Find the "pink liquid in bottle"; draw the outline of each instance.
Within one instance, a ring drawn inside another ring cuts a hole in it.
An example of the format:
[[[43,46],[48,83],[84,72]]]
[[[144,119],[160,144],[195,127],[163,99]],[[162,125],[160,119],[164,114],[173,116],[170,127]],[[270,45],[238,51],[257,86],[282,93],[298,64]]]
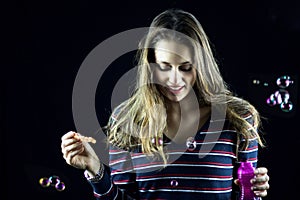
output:
[[[240,195],[239,200],[255,200],[259,199],[254,193],[251,189],[252,185],[250,181],[255,176],[254,174],[254,170],[255,170],[251,162],[247,161],[243,162],[241,162],[237,172],[238,173],[238,177],[240,184]]]

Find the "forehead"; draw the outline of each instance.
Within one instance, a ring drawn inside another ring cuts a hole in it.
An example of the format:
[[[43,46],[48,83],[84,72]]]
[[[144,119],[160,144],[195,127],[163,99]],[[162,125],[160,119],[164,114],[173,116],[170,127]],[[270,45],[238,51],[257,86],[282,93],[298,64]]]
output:
[[[192,55],[191,50],[187,45],[173,41],[167,40],[161,40],[163,41],[159,41],[155,46],[155,51],[154,49],[156,61],[160,61],[172,63],[180,63],[187,62],[187,61],[192,63]]]

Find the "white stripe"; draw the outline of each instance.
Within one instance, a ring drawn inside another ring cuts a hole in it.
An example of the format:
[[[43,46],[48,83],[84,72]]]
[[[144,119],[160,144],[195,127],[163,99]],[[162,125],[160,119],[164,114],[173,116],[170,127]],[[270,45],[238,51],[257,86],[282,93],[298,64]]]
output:
[[[135,182],[122,182],[114,181],[114,184],[118,185],[122,185],[131,184]]]
[[[258,138],[256,137],[254,138],[250,138],[249,141],[258,140]]]
[[[141,178],[136,180],[139,181],[149,181],[153,180],[168,179],[185,179],[192,180],[190,179],[197,180],[209,180],[224,181],[228,181],[233,179],[232,177],[230,178],[214,178],[198,177],[175,177],[171,176],[173,177],[164,177],[148,178]]]
[[[126,151],[122,151],[112,152],[111,151],[108,153],[113,155],[120,154],[128,154],[130,152]]]
[[[111,166],[124,162],[127,161],[126,159],[122,159],[117,161],[111,162],[108,164]]]
[[[246,120],[253,117],[251,116],[253,115],[250,115],[244,118]]]
[[[130,172],[134,173],[133,172],[132,168],[131,170],[122,171],[112,172],[111,171],[111,175],[122,174]]]
[[[171,163],[169,164],[163,165],[165,164],[150,165],[143,167],[134,167],[134,170],[139,170],[153,168],[168,166],[170,167],[181,166],[198,167],[208,167],[217,168],[230,169],[234,167],[232,166],[219,166],[215,165],[195,164],[175,164]],[[131,170],[122,171],[112,172],[111,175],[122,174],[130,172],[133,172],[132,168]],[[233,156],[227,155],[231,157]],[[222,156],[224,156],[223,154]]]
[[[250,141],[258,140],[258,138],[256,137],[252,138],[247,139]],[[246,141],[244,137],[241,141],[244,141],[242,142]]]
[[[241,153],[248,153],[258,151],[258,148],[255,148],[255,149],[244,151],[238,151]]]
[[[225,129],[227,130],[212,131],[200,132],[200,134],[213,134],[223,132],[231,132],[236,133],[236,131],[234,130],[229,130]]]
[[[177,154],[181,155],[185,154],[183,155],[203,155],[218,156],[224,156],[231,157],[235,158],[237,156],[229,154],[213,153],[199,153],[195,152],[197,153],[181,152],[173,152],[171,153],[166,153],[169,155],[177,155]],[[132,159],[136,159],[144,157],[147,157],[144,155],[139,155],[141,156],[136,156],[132,157]],[[113,164],[115,164],[114,162]]]
[[[143,167],[136,167],[133,169],[138,170],[147,169],[156,167],[171,166],[173,167],[178,166],[183,166],[198,167],[205,167],[218,168],[227,169],[231,169],[234,167],[232,166],[225,166],[209,165],[201,165],[197,164],[199,165],[191,164],[170,164],[162,165],[164,164],[160,164],[156,165],[151,165]]]
[[[208,155],[223,156],[234,157],[235,159],[235,155],[232,155],[227,153],[221,154],[223,153],[212,153],[208,152],[204,153],[194,152],[196,153],[190,152],[180,151],[178,152],[167,152],[168,155],[177,155],[175,154],[184,155],[182,154],[187,155]],[[148,156],[146,154],[142,154],[137,156],[132,156],[132,159],[136,159],[146,157]],[[119,163],[119,160],[118,162],[115,162],[112,164]],[[125,159],[124,161],[126,161]]]
[[[231,142],[219,141],[214,141],[210,142],[204,142],[200,143],[202,142],[196,143],[198,145],[213,144],[224,144],[235,145],[237,145]]]
[[[159,189],[155,190],[138,190],[141,192],[157,192],[161,191],[170,192],[190,192],[205,193],[227,193],[232,191],[232,189],[221,191],[215,191],[199,190],[184,190],[176,189],[178,190],[174,189]]]
[[[251,160],[251,161],[249,160],[247,161],[253,163],[257,163],[258,162],[257,158],[256,160]],[[237,161],[236,163],[240,164],[241,162],[242,161]]]
[[[171,152],[173,153],[169,153],[167,154],[174,155],[178,154],[193,155],[203,155],[218,156],[224,156],[231,157],[235,157],[235,156],[230,154],[214,153],[209,153],[211,152],[205,153],[193,153],[183,152],[185,153],[179,152]]]

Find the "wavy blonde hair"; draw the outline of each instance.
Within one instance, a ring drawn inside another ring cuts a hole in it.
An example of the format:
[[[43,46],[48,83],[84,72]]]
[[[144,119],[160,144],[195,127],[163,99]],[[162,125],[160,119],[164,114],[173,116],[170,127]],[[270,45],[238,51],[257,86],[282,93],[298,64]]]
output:
[[[167,116],[165,110],[160,107],[165,108],[165,103],[164,98],[152,80],[152,64],[155,63],[154,52],[154,48],[156,43],[163,39],[174,40],[191,46],[194,57],[194,61],[197,73],[196,81],[193,88],[198,100],[200,106],[216,104],[226,104],[226,114],[234,129],[245,138],[246,142],[242,148],[246,148],[250,139],[257,137],[260,144],[263,146],[258,130],[261,124],[259,113],[249,102],[233,95],[229,90],[221,75],[212,51],[209,40],[198,20],[191,14],[179,9],[169,9],[156,16],[152,22],[149,31],[139,45],[136,58],[138,63],[137,78],[135,88],[131,97],[116,108],[110,118],[107,128],[108,142],[117,146],[123,149],[129,149],[141,144],[142,152],[151,155],[157,154],[161,156],[166,164],[167,159],[162,146],[159,142],[157,138],[163,138],[163,134],[168,131],[166,121]],[[248,123],[244,118],[245,115],[250,113],[253,117],[253,124]],[[180,33],[186,35],[188,39],[177,36],[181,34],[170,34],[169,29]]]

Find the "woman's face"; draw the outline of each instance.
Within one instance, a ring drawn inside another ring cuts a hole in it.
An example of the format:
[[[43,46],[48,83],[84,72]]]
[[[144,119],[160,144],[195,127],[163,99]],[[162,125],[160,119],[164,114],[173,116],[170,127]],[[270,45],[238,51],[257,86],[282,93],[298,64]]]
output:
[[[186,97],[191,91],[196,79],[196,70],[192,63],[192,56],[191,51],[186,45],[167,40],[162,40],[155,45],[155,61],[157,64],[154,68],[154,74],[155,82],[159,85],[159,89],[162,94],[171,101],[180,101]]]

